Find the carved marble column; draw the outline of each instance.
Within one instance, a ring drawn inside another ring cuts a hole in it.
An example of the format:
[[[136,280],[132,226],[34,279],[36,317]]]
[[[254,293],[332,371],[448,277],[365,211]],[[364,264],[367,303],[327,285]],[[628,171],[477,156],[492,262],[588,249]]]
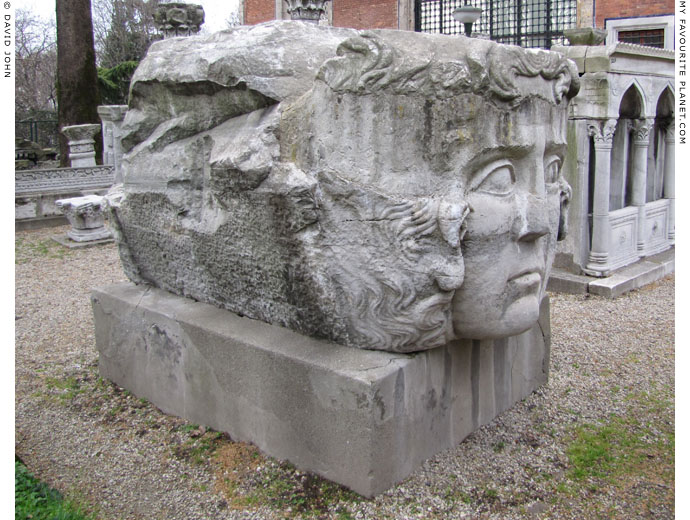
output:
[[[664,173],[664,198],[669,199],[668,240],[675,241],[675,122],[671,117],[665,130],[665,136]]]
[[[66,234],[72,240],[78,242],[90,242],[98,240],[111,239],[112,237],[110,230],[105,227],[103,210],[104,208],[104,197],[96,195],[88,195],[84,196],[57,200],[56,204],[64,213],[72,227]]]
[[[98,113],[102,122],[103,148],[103,163],[113,165],[115,174],[115,183],[122,183],[122,177],[120,165],[122,159],[121,134],[121,126],[128,107],[127,105],[106,105],[97,107]]]
[[[652,128],[652,122],[645,119],[635,120],[633,124],[632,160],[633,158],[632,171],[632,182],[631,205],[638,207],[638,230],[637,245],[638,253],[643,253],[645,248],[645,243],[646,195],[648,154],[650,129]]]
[[[326,3],[331,0],[285,0],[288,5],[287,11],[291,16],[292,20],[296,20],[314,23],[318,23],[320,19],[321,15],[325,15],[326,9]]]
[[[165,38],[183,36],[190,36],[199,32],[201,26],[204,22],[205,14],[202,6],[197,4],[189,4],[182,2],[161,2],[156,9],[154,16],[154,22],[158,30]]]
[[[68,139],[69,155],[70,163],[71,167],[78,167],[95,166],[95,136],[101,129],[101,125],[97,124],[85,124],[81,125],[75,125],[63,127],[61,131]]]
[[[609,202],[611,155],[613,140],[617,122],[614,118],[602,121],[593,121],[588,126],[588,134],[594,138],[595,156],[595,171],[592,234],[591,246],[588,263],[584,271],[588,274],[595,276],[607,276],[609,272],[609,253],[611,237],[609,214]]]

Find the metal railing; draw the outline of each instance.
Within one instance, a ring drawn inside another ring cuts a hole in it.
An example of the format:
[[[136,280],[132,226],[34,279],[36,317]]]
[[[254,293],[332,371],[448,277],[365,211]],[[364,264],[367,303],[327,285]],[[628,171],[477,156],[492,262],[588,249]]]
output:
[[[473,32],[486,34],[494,41],[528,47],[550,48],[552,45],[565,43],[563,31],[576,26],[577,0],[514,0],[508,1],[474,0],[471,5],[482,8],[481,18],[473,25]],[[452,14],[455,9],[464,5],[464,0],[415,0],[415,30],[419,32],[450,34],[460,34],[464,32],[463,25],[455,20]]]
[[[58,148],[58,144],[59,132],[57,120],[24,120],[20,121],[15,121],[15,137],[27,139],[37,143],[44,148]]]

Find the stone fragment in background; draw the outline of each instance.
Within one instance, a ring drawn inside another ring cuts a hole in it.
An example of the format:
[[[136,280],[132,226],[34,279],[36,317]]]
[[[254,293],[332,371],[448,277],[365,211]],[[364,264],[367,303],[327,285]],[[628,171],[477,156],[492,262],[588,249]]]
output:
[[[72,168],[81,167],[95,166],[95,137],[101,129],[101,125],[97,124],[81,124],[62,127],[61,132],[67,137],[68,142],[70,165]]]
[[[104,216],[104,197],[97,195],[87,195],[85,196],[57,200],[56,204],[64,213],[72,227],[67,233],[68,238],[76,242],[90,242],[112,238],[112,233],[105,227]]]

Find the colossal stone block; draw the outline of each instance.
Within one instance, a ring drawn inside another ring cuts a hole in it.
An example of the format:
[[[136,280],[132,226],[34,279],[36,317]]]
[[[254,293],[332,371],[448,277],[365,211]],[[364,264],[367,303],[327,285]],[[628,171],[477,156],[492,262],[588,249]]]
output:
[[[252,27],[240,27],[203,38],[166,40],[154,44],[132,79],[130,108],[123,123],[124,185],[109,196],[126,273],[136,283],[145,283],[250,317],[348,346],[408,353],[439,347],[456,338],[488,339],[523,333],[536,322],[570,190],[559,173],[565,150],[567,100],[578,88],[575,66],[559,54],[499,45],[492,41],[395,31],[360,31],[289,22],[274,22]]]
[[[397,31],[361,31],[290,22],[274,22],[188,39],[173,39],[153,44],[132,79],[130,108],[123,124],[123,182],[108,193],[111,220],[125,271],[133,283],[93,292],[101,373],[166,410],[212,426],[370,496],[405,478],[423,459],[453,445],[547,380],[549,355],[548,302],[543,297],[557,239],[563,236],[570,189],[560,172],[565,153],[567,102],[579,89],[575,66],[559,54],[499,45],[491,41]]]

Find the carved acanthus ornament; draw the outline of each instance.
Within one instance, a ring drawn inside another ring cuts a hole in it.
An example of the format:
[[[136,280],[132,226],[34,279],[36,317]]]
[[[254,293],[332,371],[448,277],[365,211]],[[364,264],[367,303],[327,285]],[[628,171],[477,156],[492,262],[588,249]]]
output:
[[[154,14],[154,22],[158,31],[162,33],[165,38],[183,36],[190,36],[199,32],[201,26],[204,22],[205,18],[205,14],[202,6],[197,4],[189,4],[181,2],[171,2],[169,3],[161,3],[157,8]]]
[[[649,135],[654,121],[647,119],[634,120],[633,124],[634,142],[639,145],[649,145]]]
[[[318,23],[322,15],[325,15],[326,7],[326,3],[331,0],[285,0],[288,5],[287,10],[290,15],[292,20],[306,21],[307,22]]]
[[[609,120],[591,121],[588,125],[588,135],[594,138],[596,148],[597,147],[611,147],[617,124],[617,119],[607,119]]]

